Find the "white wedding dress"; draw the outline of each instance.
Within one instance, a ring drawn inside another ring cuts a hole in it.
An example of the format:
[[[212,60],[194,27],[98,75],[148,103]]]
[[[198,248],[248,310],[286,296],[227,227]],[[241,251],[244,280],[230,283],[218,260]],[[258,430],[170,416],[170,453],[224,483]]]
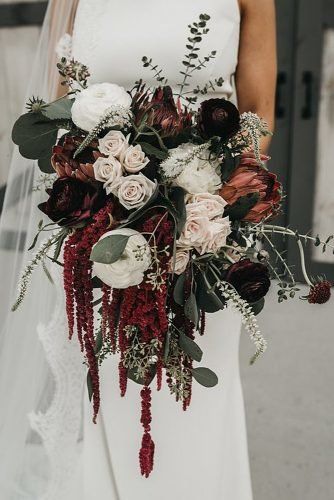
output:
[[[73,478],[73,490],[68,498],[72,500],[199,500],[252,500],[242,389],[240,381],[238,356],[241,320],[231,309],[207,316],[206,334],[198,340],[204,352],[202,364],[214,370],[220,379],[216,388],[207,389],[194,383],[192,403],[188,411],[184,412],[169,393],[166,384],[160,392],[152,391],[152,436],[156,444],[155,467],[149,479],[141,478],[137,457],[142,433],[140,422],[140,386],[129,381],[126,398],[119,397],[117,359],[107,359],[101,368],[101,410],[97,425],[92,424],[90,403],[84,392],[85,417],[83,439],[82,459],[78,475]],[[217,57],[193,78],[194,86],[223,75],[225,83],[213,97],[233,97],[233,75],[236,69],[238,53],[240,14],[237,0],[171,0],[164,2],[153,0],[134,1],[126,0],[80,0],[74,26],[72,49],[74,58],[88,65],[94,82],[110,81],[129,88],[141,77],[153,86],[152,72],[142,66],[141,57],[147,56],[160,66],[170,85],[175,87],[180,79],[179,72],[188,34],[187,25],[197,20],[199,13],[206,13],[211,16],[208,35],[202,40],[202,55],[217,49]]]

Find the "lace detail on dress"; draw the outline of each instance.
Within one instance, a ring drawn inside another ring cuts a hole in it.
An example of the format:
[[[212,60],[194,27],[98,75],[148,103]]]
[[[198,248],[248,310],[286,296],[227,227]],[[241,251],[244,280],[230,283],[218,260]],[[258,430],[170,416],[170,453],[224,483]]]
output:
[[[82,357],[76,341],[70,342],[68,338],[68,330],[67,326],[61,272],[57,269],[53,269],[53,276],[57,292],[57,298],[56,309],[50,322],[46,325],[39,324],[38,335],[45,351],[46,358],[54,379],[55,387],[52,400],[46,412],[30,413],[29,418],[32,429],[38,433],[43,443],[49,462],[50,469],[47,488],[40,500],[58,500],[63,499],[71,481],[75,475],[80,451],[79,435],[82,423],[82,396],[86,370],[82,362]]]

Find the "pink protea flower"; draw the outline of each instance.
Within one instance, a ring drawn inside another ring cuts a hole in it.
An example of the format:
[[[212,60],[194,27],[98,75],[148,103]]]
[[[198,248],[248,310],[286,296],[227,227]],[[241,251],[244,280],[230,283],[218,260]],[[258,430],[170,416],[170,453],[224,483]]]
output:
[[[257,223],[269,216],[271,217],[277,214],[280,206],[281,198],[281,185],[278,181],[276,175],[268,171],[257,163],[253,155],[248,153],[244,153],[240,163],[227,181],[220,190],[219,193],[229,205],[233,205],[241,197],[254,193],[259,193],[259,200],[255,205],[243,219],[245,221]],[[261,155],[262,161],[268,160],[267,156]]]

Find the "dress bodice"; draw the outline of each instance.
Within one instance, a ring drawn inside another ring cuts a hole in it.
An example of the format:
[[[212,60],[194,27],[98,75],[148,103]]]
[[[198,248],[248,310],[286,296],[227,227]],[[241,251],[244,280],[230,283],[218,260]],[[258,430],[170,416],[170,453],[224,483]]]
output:
[[[91,82],[108,81],[119,84],[128,89],[132,88],[135,81],[141,78],[150,85],[157,85],[149,68],[143,68],[142,57],[147,56],[163,70],[163,75],[168,78],[168,84],[175,88],[182,80],[182,75],[178,72],[184,70],[182,60],[188,51],[185,46],[189,35],[188,25],[197,20],[200,13],[210,14],[211,18],[208,23],[209,33],[202,38],[200,54],[204,57],[213,50],[217,51],[216,57],[207,63],[207,67],[199,71],[195,71],[190,83],[194,86],[205,84],[208,80],[220,77],[224,78],[223,87],[218,87],[215,96],[231,96],[233,92],[233,76],[236,69],[238,57],[240,14],[238,0],[171,0],[164,2],[153,0],[132,1],[126,0],[119,2],[112,0],[80,0],[74,25],[72,46],[73,56],[88,66],[91,72]]]

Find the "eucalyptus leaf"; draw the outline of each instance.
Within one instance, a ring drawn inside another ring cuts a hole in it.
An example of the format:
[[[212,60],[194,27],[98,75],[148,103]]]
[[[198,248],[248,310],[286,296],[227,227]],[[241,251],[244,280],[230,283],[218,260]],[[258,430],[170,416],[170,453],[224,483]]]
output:
[[[87,375],[87,385],[89,401],[91,401],[93,396],[93,387],[91,375],[89,370],[88,372]]]
[[[211,370],[207,368],[203,367],[199,367],[197,368],[192,368],[191,372],[195,380],[201,385],[208,388],[216,386],[218,383],[218,378],[216,374]]]
[[[55,173],[51,163],[52,149],[51,149],[46,156],[43,157],[38,159],[38,166],[40,170],[44,173],[49,174]]]
[[[184,307],[185,314],[190,321],[192,321],[196,326],[198,323],[199,316],[197,303],[195,294],[191,291],[190,295],[187,300]]]
[[[58,122],[48,120],[40,113],[26,113],[19,118],[15,123],[12,132],[12,141],[19,146],[19,150],[22,156],[29,159],[45,159],[51,153],[52,149],[56,142],[59,126]]]
[[[197,273],[196,278],[197,287],[196,292],[196,298],[198,307],[208,313],[213,313],[219,311],[225,307],[225,303],[223,298],[220,292],[216,288],[213,292],[211,289],[215,285],[216,281],[211,272],[202,270],[204,271]]]
[[[231,152],[229,148],[225,148],[223,152],[224,158],[224,160],[221,165],[221,175],[222,181],[226,181],[231,175],[235,169],[236,169],[240,162],[240,155],[236,156],[232,156]]]
[[[71,120],[71,110],[74,100],[66,97],[53,102],[42,108],[41,113],[46,117],[51,120],[60,120],[58,119],[67,120]]]
[[[103,340],[102,329],[99,329],[99,330],[96,337],[94,350],[95,354],[97,354],[101,351],[103,344]]]
[[[173,296],[174,300],[178,305],[183,306],[185,303],[185,295],[184,291],[185,279],[185,275],[184,273],[178,276],[174,289]]]
[[[159,159],[164,160],[168,157],[168,153],[167,152],[157,148],[146,142],[139,142],[140,145],[142,149],[147,155],[154,156]]]
[[[189,337],[183,333],[182,332],[179,336],[179,344],[184,353],[186,354],[194,360],[199,362],[202,360],[203,352],[196,342]]]
[[[93,248],[90,255],[90,261],[106,264],[111,264],[115,262],[120,258],[124,251],[130,236],[129,235],[115,234],[106,237],[97,242]]]
[[[250,305],[252,309],[254,314],[257,315],[263,310],[265,304],[265,300],[264,297],[258,301],[254,303],[251,303]]]

